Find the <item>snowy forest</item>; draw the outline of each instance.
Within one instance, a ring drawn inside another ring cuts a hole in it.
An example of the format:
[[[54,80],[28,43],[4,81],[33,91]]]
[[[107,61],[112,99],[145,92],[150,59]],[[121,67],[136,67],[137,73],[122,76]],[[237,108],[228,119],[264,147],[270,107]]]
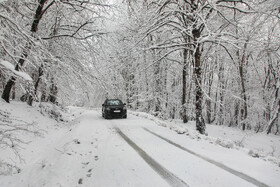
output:
[[[11,100],[23,101],[29,104],[48,102],[60,106],[73,105],[77,106],[100,107],[105,98],[119,98],[126,102],[130,110],[146,112],[162,119],[181,119],[184,123],[195,120],[197,130],[202,134],[206,133],[208,124],[222,125],[243,130],[279,134],[280,115],[280,0],[274,0],[114,0],[0,0],[0,86],[1,96],[7,103]]]

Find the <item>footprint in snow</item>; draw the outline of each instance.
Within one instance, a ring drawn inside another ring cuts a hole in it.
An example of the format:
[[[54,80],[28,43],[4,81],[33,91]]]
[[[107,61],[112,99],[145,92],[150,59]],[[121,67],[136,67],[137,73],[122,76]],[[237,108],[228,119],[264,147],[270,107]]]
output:
[[[85,176],[90,177],[91,177],[92,174],[90,173]]]
[[[81,177],[78,182],[78,184],[83,184],[83,179]]]
[[[81,144],[81,142],[77,139],[75,139],[73,140],[75,144]]]
[[[96,156],[94,158],[96,162],[99,158],[100,157]]]
[[[85,165],[88,165],[90,163],[88,162],[86,162],[81,164]]]

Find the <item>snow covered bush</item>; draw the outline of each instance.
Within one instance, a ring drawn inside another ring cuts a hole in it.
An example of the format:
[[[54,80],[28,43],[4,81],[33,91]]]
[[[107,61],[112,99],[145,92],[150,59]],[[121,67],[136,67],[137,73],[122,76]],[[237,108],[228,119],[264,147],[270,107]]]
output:
[[[63,117],[63,110],[65,113],[65,109],[56,105],[49,103],[47,103],[43,102],[39,104],[40,112],[41,114],[46,115],[47,115],[52,118],[56,120],[57,121],[65,121]]]
[[[234,148],[234,142],[233,142],[229,140],[223,140],[219,138],[216,138],[218,139],[214,142],[217,144],[223,147],[228,148]]]

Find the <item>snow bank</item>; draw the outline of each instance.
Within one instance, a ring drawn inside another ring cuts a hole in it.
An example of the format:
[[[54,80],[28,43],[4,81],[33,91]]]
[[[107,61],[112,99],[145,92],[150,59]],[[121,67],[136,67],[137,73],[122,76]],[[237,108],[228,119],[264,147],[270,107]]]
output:
[[[76,186],[82,183],[84,187],[87,181],[91,187],[90,179],[93,173],[96,162],[99,159],[96,153],[98,146],[99,137],[103,138],[103,133],[98,134],[100,129],[96,129],[96,125],[91,125],[93,119],[91,114],[84,114],[90,110],[84,108],[74,107],[63,108],[47,103],[34,103],[34,106],[29,106],[25,103],[13,101],[9,104],[4,101],[0,101],[0,111],[4,111],[18,121],[29,123],[33,122],[37,124],[39,130],[43,132],[41,137],[25,134],[27,133],[18,134],[17,137],[24,141],[20,146],[18,157],[11,151],[0,149],[0,186]],[[107,129],[101,123],[98,127]],[[55,116],[59,116],[58,120],[54,120]],[[1,146],[1,132],[0,134],[0,147]],[[3,119],[0,114],[0,121]],[[1,122],[0,124],[0,132],[1,130]],[[12,122],[11,126],[15,126]],[[100,119],[96,117],[97,121]]]
[[[209,136],[202,135],[197,132],[194,121],[189,122],[185,124],[180,121],[172,120],[174,121],[166,121],[159,119],[153,115],[142,112],[129,111],[129,114],[152,120],[153,121],[160,126],[162,126],[174,131],[179,134],[183,134],[189,137],[198,141],[205,140],[212,144],[215,144],[228,149],[233,149],[240,150],[245,152],[249,155],[253,157],[261,159],[265,161],[269,161],[280,166],[280,137],[273,135],[268,135],[260,133],[257,134],[253,132],[243,131],[239,129],[232,128],[223,126],[211,125],[207,124],[207,131],[209,134]]]
[[[10,104],[6,102],[2,99],[0,99],[0,147],[1,145],[0,153],[0,175],[8,175],[17,173],[21,173],[21,167],[24,163],[26,156],[21,155],[25,152],[24,148],[29,146],[30,143],[35,140],[45,136],[49,133],[50,129],[54,131],[59,128],[58,123],[63,125],[63,122],[67,122],[67,119],[71,120],[72,119],[66,115],[68,115],[67,109],[63,110],[57,106],[46,103],[41,105],[38,103],[33,103],[36,105],[31,107],[25,103],[12,101]]]

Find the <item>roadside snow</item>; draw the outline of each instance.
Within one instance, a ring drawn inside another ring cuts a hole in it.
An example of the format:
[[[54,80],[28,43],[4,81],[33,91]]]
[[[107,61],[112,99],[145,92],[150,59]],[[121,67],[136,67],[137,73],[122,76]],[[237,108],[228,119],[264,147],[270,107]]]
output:
[[[141,112],[134,112],[130,111],[129,114],[149,119],[155,122],[160,126],[166,127],[180,134],[184,134],[193,139],[199,140],[202,139],[207,140],[209,143],[218,145],[224,147],[224,148],[235,149],[243,151],[252,157],[259,158],[265,161],[269,161],[279,166],[280,168],[280,136],[275,135],[271,134],[267,135],[266,133],[255,133],[251,131],[243,131],[239,129],[222,126],[213,125],[207,124],[206,129],[208,136],[200,135],[195,129],[195,122],[193,121],[185,124],[180,121],[164,121],[157,118],[149,114]]]

